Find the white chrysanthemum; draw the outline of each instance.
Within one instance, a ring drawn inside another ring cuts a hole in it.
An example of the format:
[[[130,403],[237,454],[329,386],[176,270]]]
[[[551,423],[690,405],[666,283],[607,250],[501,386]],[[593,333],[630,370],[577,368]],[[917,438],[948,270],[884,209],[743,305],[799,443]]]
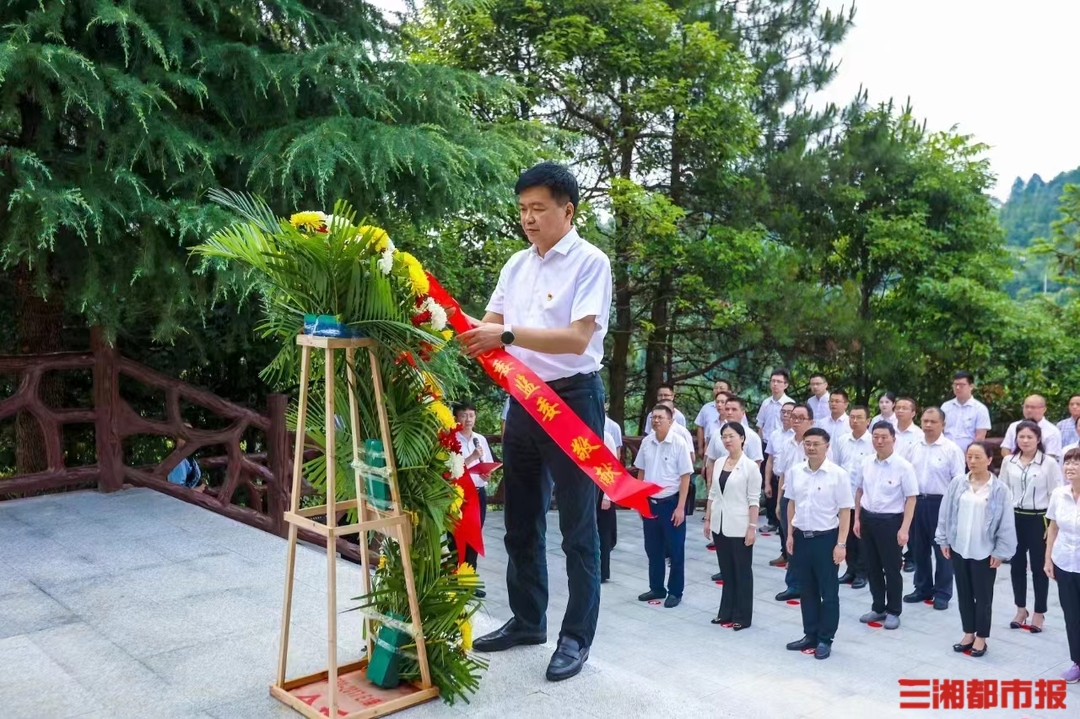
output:
[[[382,254],[377,263],[379,270],[385,275],[389,275],[393,268],[394,259],[393,248],[389,246]]]
[[[452,453],[450,459],[450,471],[452,479],[457,479],[463,476],[465,468],[464,457],[461,453]]]
[[[434,331],[439,332],[446,328],[447,322],[447,315],[445,309],[437,303],[433,302],[430,310],[432,318],[430,323]]]
[[[336,227],[352,227],[351,223],[345,217],[333,215],[325,215],[325,223],[328,229]]]

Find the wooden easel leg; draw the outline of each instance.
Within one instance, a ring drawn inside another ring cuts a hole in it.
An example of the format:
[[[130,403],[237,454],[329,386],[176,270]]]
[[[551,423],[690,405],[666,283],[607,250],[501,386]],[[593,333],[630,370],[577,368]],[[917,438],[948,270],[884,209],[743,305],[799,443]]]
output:
[[[354,348],[348,348],[346,352],[347,378],[350,406],[353,459],[355,465],[359,460],[359,445],[363,431],[359,416],[357,392],[356,359]],[[371,593],[371,572],[368,548],[369,532],[363,531],[358,534],[358,545],[361,556],[362,578],[362,597]],[[367,521],[366,500],[364,483],[358,472],[354,469],[355,496],[357,500],[357,521],[361,524]],[[371,658],[373,651],[373,622],[365,615],[362,621],[363,634],[367,645],[367,656]]]
[[[337,688],[338,678],[337,655],[336,539],[334,532],[330,531],[326,544],[327,566],[327,606],[328,698],[329,717],[338,717],[338,703]],[[327,527],[332,530],[337,526],[336,507],[336,430],[334,372],[334,349],[325,349],[325,403],[326,425],[325,431],[326,449],[327,515],[326,519]]]
[[[411,622],[417,631],[415,637],[418,662],[421,675],[421,685],[425,690],[431,686],[431,680],[423,628],[415,582],[411,564],[411,542],[408,537],[410,528],[398,525],[396,529],[400,550],[409,603]]]
[[[301,370],[297,425],[295,437],[292,485],[290,501],[290,508],[294,513],[299,510],[302,481],[303,460],[310,368],[311,348],[304,345],[301,349]],[[296,524],[290,523],[287,548],[286,573],[283,606],[283,613],[277,677],[277,686],[283,685],[286,679],[288,647],[290,635],[292,601],[294,584],[297,538],[298,532]]]

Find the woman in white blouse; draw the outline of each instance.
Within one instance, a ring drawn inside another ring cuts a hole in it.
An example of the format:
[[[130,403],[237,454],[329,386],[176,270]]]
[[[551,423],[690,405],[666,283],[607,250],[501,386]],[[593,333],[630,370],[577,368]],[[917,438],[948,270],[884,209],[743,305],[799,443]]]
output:
[[[1068,683],[1080,682],[1080,449],[1074,448],[1064,454],[1064,471],[1068,484],[1052,491],[1047,514],[1049,524],[1047,532],[1047,549],[1045,563],[1045,571],[1049,578],[1057,581],[1060,603],[1063,611],[1072,665],[1061,676]]]
[[[878,404],[880,413],[872,419],[869,426],[872,428],[880,421],[886,421],[892,424],[894,428],[898,426],[898,419],[894,411],[897,398],[894,392],[887,391],[880,396]]]
[[[969,446],[965,457],[969,472],[954,477],[947,489],[941,504],[935,539],[944,557],[953,564],[956,587],[956,596],[964,634],[962,641],[952,646],[955,652],[969,652],[971,657],[981,657],[988,651],[987,640],[991,628],[993,593],[997,570],[1003,560],[1016,554],[1016,532],[1010,492],[1006,484],[993,476],[989,470],[995,449],[986,442],[976,441]]]
[[[1004,459],[999,476],[1007,485],[1012,493],[1017,540],[1017,551],[1010,564],[1011,579],[1017,613],[1010,623],[1010,628],[1018,629],[1026,625],[1032,634],[1042,633],[1047,603],[1049,581],[1043,569],[1046,553],[1045,533],[1046,529],[1045,517],[1051,492],[1062,485],[1061,469],[1054,458],[1043,454],[1041,440],[1041,429],[1038,424],[1024,419],[1018,424],[1016,432],[1017,452]],[[1029,555],[1035,601],[1033,614],[1028,625],[1029,614],[1026,608],[1028,561]]]
[[[757,528],[761,477],[758,465],[743,452],[747,434],[741,423],[727,422],[720,428],[720,437],[728,453],[722,462],[718,460],[714,463],[705,516],[705,536],[713,538],[724,584],[718,614],[712,623],[732,627],[737,631],[750,627],[752,621],[753,591],[752,554]]]

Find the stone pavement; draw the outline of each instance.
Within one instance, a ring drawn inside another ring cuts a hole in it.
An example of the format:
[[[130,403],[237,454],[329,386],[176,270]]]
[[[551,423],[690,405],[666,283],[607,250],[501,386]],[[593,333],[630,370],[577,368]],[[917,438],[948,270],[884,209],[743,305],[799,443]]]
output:
[[[297,716],[267,696],[276,666],[285,541],[150,490],[133,489],[110,495],[82,492],[0,503],[0,718],[165,719],[257,719]],[[640,521],[632,512],[619,512],[619,544],[613,553],[612,580],[604,585],[599,630],[583,675],[555,685],[543,677],[567,597],[555,514],[551,516],[548,542],[552,587],[548,644],[494,655],[478,694],[467,704],[430,703],[400,715],[412,719],[472,717],[695,717],[782,718],[981,716],[991,718],[1078,717],[1080,686],[1069,687],[1066,710],[900,711],[898,679],[1053,679],[1066,668],[1068,653],[1054,586],[1045,632],[1038,636],[1006,627],[1013,611],[1007,570],[999,572],[990,652],[980,660],[953,654],[950,646],[961,637],[956,605],[941,613],[923,605],[906,606],[901,628],[893,632],[861,626],[856,618],[869,609],[869,591],[841,587],[841,624],[832,656],[827,662],[784,650],[784,643],[802,636],[798,607],[774,602],[784,572],[766,565],[779,551],[776,537],[761,537],[755,551],[755,614],[753,627],[739,634],[710,624],[722,590],[708,579],[716,569],[714,556],[704,548],[699,512],[688,520],[687,587],[682,605],[673,609],[639,603],[635,596],[648,588]],[[302,546],[298,556],[290,677],[324,668],[325,554]],[[491,512],[485,532],[489,556],[479,560],[489,597],[476,619],[475,635],[494,629],[507,618],[501,512]],[[361,648],[358,614],[346,612],[339,621],[340,661],[356,659]],[[360,589],[359,567],[339,561],[339,601],[344,608]]]

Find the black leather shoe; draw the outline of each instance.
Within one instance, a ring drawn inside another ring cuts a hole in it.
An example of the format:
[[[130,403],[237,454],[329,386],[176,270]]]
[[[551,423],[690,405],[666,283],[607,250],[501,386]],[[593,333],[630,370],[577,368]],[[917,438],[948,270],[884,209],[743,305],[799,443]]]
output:
[[[709,550],[715,550],[715,543],[711,542],[706,545],[706,549]]]
[[[669,594],[666,599],[664,603],[664,608],[673,608],[679,605],[681,601],[681,596],[672,594]]]
[[[779,593],[775,597],[775,601],[787,601],[793,599],[798,599],[800,596],[799,592],[789,589]]]
[[[538,645],[546,642],[546,632],[539,632],[523,631],[517,628],[516,619],[511,619],[500,628],[475,640],[472,647],[478,652],[497,652],[506,650],[519,645]]]
[[[807,635],[799,640],[791,642],[786,645],[787,650],[794,651],[801,651],[805,649],[812,649],[817,647],[818,643],[817,640]]]
[[[817,644],[814,655],[816,659],[822,660],[828,658],[831,654],[831,644],[822,642]]]
[[[717,572],[711,576],[711,580],[715,582],[718,581],[722,581],[723,579],[722,572]]]
[[[915,571],[915,566],[914,561],[908,560],[903,562],[902,571],[906,573],[911,573]]]
[[[868,582],[867,578],[862,576],[857,576],[851,584],[851,589],[859,589],[863,588],[867,586]]]
[[[486,597],[486,592],[482,589],[477,589],[474,593],[474,597],[478,598],[482,598],[481,599]]]
[[[947,599],[939,598],[935,598],[933,605],[933,609],[940,611],[946,611],[949,607],[949,602]]]
[[[932,598],[931,596],[925,595],[918,592],[913,592],[903,597],[903,602],[908,603],[919,603]]]
[[[856,577],[854,573],[849,571],[844,573],[838,580],[839,584],[852,584]]]
[[[651,590],[638,596],[638,601],[651,601],[656,600],[663,599],[667,596],[666,592],[655,592]]]
[[[576,639],[569,637],[560,637],[556,651],[552,656],[546,672],[546,678],[550,681],[561,681],[577,675],[582,669],[589,656],[589,648],[581,645]]]

